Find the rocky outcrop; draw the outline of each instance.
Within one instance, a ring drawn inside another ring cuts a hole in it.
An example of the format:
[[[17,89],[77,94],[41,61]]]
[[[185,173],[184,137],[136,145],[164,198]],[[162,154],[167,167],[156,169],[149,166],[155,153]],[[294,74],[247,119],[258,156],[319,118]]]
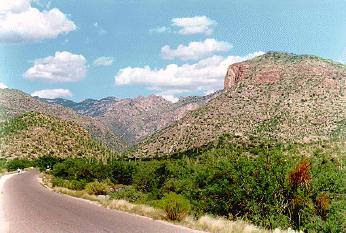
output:
[[[249,67],[247,64],[240,63],[237,63],[230,65],[227,71],[224,81],[224,89],[227,89],[233,86],[244,78],[247,71]]]

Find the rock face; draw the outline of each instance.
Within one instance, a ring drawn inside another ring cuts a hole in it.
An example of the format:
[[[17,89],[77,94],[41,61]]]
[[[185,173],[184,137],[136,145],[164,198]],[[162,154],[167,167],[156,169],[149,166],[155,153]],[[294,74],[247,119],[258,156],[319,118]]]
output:
[[[302,56],[284,53],[278,53],[272,52],[229,67],[225,80],[225,91],[221,94],[203,106],[191,112],[171,126],[164,129],[139,145],[137,156],[156,156],[174,153],[206,145],[215,142],[222,136],[226,134],[248,141],[254,138],[265,140],[283,142],[301,143],[335,139],[345,140],[346,120],[346,65],[314,56],[302,55]]]
[[[239,63],[234,64],[230,65],[226,74],[224,82],[224,89],[226,89],[230,88],[243,79],[244,79],[247,69],[248,71],[249,66],[245,64]]]

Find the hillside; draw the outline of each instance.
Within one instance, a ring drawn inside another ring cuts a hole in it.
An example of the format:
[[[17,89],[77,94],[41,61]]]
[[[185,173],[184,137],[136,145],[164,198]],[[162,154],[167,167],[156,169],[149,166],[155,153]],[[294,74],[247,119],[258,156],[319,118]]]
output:
[[[100,122],[86,116],[81,116],[72,110],[55,104],[50,104],[44,101],[42,101],[27,94],[18,90],[10,89],[0,89],[0,122],[11,118],[31,111],[40,112],[52,116],[58,117],[76,123],[80,125],[85,129],[96,139],[106,145],[115,150],[123,150],[127,145],[115,134],[104,125]]]
[[[313,56],[271,52],[247,61],[229,66],[225,81],[225,91],[202,107],[189,113],[179,121],[157,133],[138,146],[136,156],[151,156],[174,153],[202,146],[217,141],[219,137],[225,134],[239,138],[243,141],[248,141],[254,138],[264,141],[268,140],[272,141],[302,143],[312,142],[320,140],[339,139],[345,140],[346,108],[346,66],[332,61]]]
[[[94,140],[85,129],[74,123],[40,113],[31,112],[0,123],[0,158],[4,158],[8,159],[20,157],[21,158],[33,158],[45,155],[56,156],[64,158],[67,157],[91,157],[100,159],[104,159],[115,154]]]
[[[170,125],[184,116],[189,111],[198,108],[220,93],[215,93],[208,96],[202,97],[187,97],[182,99],[176,103],[169,102],[161,97],[153,95],[146,97],[139,97],[132,99],[118,99],[114,97],[108,97],[100,100],[88,99],[78,103],[72,101],[61,99],[44,99],[44,101],[64,106],[72,109],[81,115],[90,117],[106,126],[116,134],[121,136],[123,140],[130,144],[135,144],[156,132]]]

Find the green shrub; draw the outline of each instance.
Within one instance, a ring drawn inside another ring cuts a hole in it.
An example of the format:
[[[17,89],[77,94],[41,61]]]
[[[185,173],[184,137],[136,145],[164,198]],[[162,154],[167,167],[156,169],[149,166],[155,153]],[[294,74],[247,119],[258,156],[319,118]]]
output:
[[[51,169],[55,166],[54,165],[63,161],[63,159],[58,157],[52,156],[43,156],[38,158],[37,158],[34,163],[36,167],[38,167],[40,171],[44,171],[48,168]]]
[[[185,198],[181,195],[172,192],[164,195],[164,197],[160,200],[158,204],[160,208],[162,208],[165,212],[167,219],[175,221],[180,221],[190,212],[191,208],[190,201]]]
[[[54,165],[52,172],[54,176],[66,179],[73,180],[80,180],[84,179],[90,182],[96,179],[107,179],[107,174],[106,169],[102,163],[98,161],[90,160],[83,158],[68,158],[62,162]]]
[[[0,159],[0,170],[6,168],[6,162],[8,162],[4,159]]]
[[[85,180],[66,180],[61,178],[53,177],[51,181],[54,188],[55,187],[62,187],[74,190],[83,190],[85,187],[87,183]]]
[[[112,161],[107,167],[109,171],[109,174],[111,179],[113,183],[128,185],[132,183],[132,178],[134,173],[135,173],[137,163],[136,165],[134,162],[122,161]]]
[[[109,183],[105,181],[102,182],[96,181],[88,183],[85,187],[85,191],[86,190],[88,194],[97,195],[105,195],[109,192],[111,187],[110,187]]]
[[[123,187],[118,190],[117,190],[111,194],[111,198],[116,199],[122,199],[126,200],[130,202],[142,204],[146,202],[147,196],[146,194],[137,190],[132,186],[126,186],[128,187]]]
[[[33,165],[32,161],[25,159],[12,159],[14,160],[10,160],[6,163],[6,167],[8,171],[14,171],[18,169],[22,169],[27,168],[33,166]]]

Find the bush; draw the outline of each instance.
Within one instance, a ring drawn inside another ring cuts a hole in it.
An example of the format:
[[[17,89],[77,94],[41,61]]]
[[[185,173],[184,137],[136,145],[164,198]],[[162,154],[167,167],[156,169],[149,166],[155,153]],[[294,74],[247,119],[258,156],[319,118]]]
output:
[[[7,170],[10,171],[14,171],[18,169],[22,169],[30,167],[33,165],[32,162],[32,161],[25,159],[14,159],[9,161],[8,161],[6,165]]]
[[[165,212],[167,219],[175,221],[180,221],[190,212],[191,208],[190,202],[181,195],[172,192],[164,195],[164,196],[159,202],[159,207],[163,209]]]
[[[0,170],[6,168],[6,162],[8,162],[4,159],[0,159]]]
[[[39,168],[41,170],[39,171],[44,171],[48,168],[52,169],[54,165],[63,161],[63,159],[58,157],[50,156],[44,156],[37,158],[35,161],[35,166]]]
[[[142,204],[146,202],[147,196],[147,195],[141,192],[136,190],[134,187],[130,186],[126,187],[124,187],[115,192],[111,194],[111,198],[116,199],[122,199],[126,200],[130,202]]]
[[[128,185],[132,183],[132,177],[135,171],[136,165],[135,163],[126,161],[113,161],[112,163],[108,165],[109,173],[111,179],[114,183]]]
[[[88,194],[95,195],[105,195],[109,192],[111,187],[110,188],[109,182],[105,182],[105,181],[102,182],[96,181],[89,183],[85,186],[85,190],[86,190]]]
[[[62,162],[54,165],[52,172],[53,175],[64,179],[75,180],[80,180],[84,179],[90,182],[96,179],[105,179],[107,176],[104,166],[102,163],[98,161],[88,160],[84,158],[68,158]]]
[[[55,187],[62,187],[74,190],[83,190],[85,187],[87,183],[85,180],[67,180],[55,177],[53,177],[51,181],[54,188]]]

